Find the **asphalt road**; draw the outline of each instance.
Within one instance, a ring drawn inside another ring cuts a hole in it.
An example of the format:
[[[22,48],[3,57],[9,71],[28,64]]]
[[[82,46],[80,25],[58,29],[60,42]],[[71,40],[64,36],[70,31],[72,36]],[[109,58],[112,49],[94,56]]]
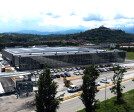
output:
[[[78,97],[65,101],[61,104],[60,103],[60,107],[57,112],[74,112],[83,108],[84,108],[84,106],[81,100],[80,101],[80,97]],[[134,89],[134,82],[130,81],[128,81],[121,84],[123,85],[127,88],[124,88],[123,92],[130,91],[128,90]],[[96,99],[99,99],[101,101],[105,100],[105,88],[101,90],[97,93]],[[106,97],[107,99],[112,97],[115,96],[113,93],[111,93],[109,89],[111,87],[107,87],[106,90]]]
[[[64,97],[69,96],[77,93],[69,93],[67,92],[67,88],[65,87],[63,87],[63,82],[60,82],[59,80],[58,85],[61,87],[58,88],[58,92],[57,96],[59,96],[61,94],[65,93],[64,96]],[[105,72],[104,74],[103,72],[97,80],[97,82],[100,82],[101,79],[105,79],[107,76],[108,82],[112,83],[111,80],[114,74],[113,72]],[[127,79],[131,77],[134,77],[134,70],[130,70],[129,72],[129,70],[125,73],[124,78],[125,79]],[[75,80],[71,80],[71,82],[75,85],[80,86],[82,83],[82,79],[77,79]],[[104,83],[100,83],[101,87],[102,86],[106,85]]]

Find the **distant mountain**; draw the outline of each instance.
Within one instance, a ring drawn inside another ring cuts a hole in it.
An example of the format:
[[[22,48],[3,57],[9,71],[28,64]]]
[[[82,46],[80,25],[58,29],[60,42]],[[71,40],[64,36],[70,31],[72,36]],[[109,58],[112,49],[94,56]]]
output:
[[[26,34],[31,34],[44,35],[52,35],[50,34],[55,35],[60,35],[73,34],[87,31],[84,29],[69,29],[71,30],[66,30],[54,32],[42,32],[34,30],[24,30],[13,32],[5,32],[8,33],[13,33]],[[129,33],[134,34],[134,27],[125,27],[117,28],[115,27],[114,29],[120,30],[120,29],[126,32],[127,33]]]
[[[14,32],[14,33],[27,34],[33,34],[46,35],[53,33],[51,32],[42,32],[34,30],[20,30],[22,31]]]
[[[84,30],[80,29],[82,30],[78,29],[70,29],[72,30],[60,31],[55,33],[58,34],[65,34],[63,35],[68,34],[73,34],[78,33],[86,31]]]
[[[27,34],[33,34],[46,35],[54,34],[57,35],[62,35],[71,34],[83,32],[86,30],[82,30],[72,29],[70,30],[61,31],[55,32],[42,32],[34,30],[23,30],[16,32],[12,32],[13,33]],[[10,32],[10,33],[11,33],[11,32]]]
[[[3,36],[3,38],[0,38],[0,42],[15,42],[17,43],[22,41],[26,43],[26,42],[30,44],[35,44],[36,46],[36,41],[38,45],[39,44],[38,42],[40,41],[45,42],[43,41],[52,42],[54,39],[54,42],[59,42],[59,43],[63,40],[64,40],[63,43],[64,43],[63,46],[66,43],[70,45],[76,45],[77,43],[81,44],[86,43],[97,43],[95,44],[111,42],[114,43],[119,43],[134,42],[134,34],[125,33],[125,31],[120,30],[116,29],[112,29],[102,26],[101,27],[89,30],[83,31],[82,33],[82,30],[71,30],[55,32],[40,32],[32,30],[24,30],[17,33],[16,32],[12,33],[8,33],[2,34]],[[48,43],[48,45],[52,46],[53,45],[52,43]],[[31,43],[31,41],[33,42],[34,40],[34,43]],[[34,35],[31,34],[36,34],[36,36]],[[74,44],[69,44],[72,43]],[[81,33],[78,33],[79,32]],[[50,34],[52,35],[49,35]],[[66,34],[68,35],[65,35]],[[57,44],[58,46],[58,43]]]
[[[118,43],[123,42],[133,42],[134,40],[134,34],[129,34],[124,32],[126,31],[119,30],[117,29],[113,29],[107,28],[103,26],[101,26],[101,27],[85,31],[85,32],[80,33],[76,35],[75,33],[72,37],[77,40],[82,39],[83,39],[90,42],[91,43],[95,43],[93,42],[98,43],[113,42],[117,43],[120,42]]]
[[[134,27],[125,27],[121,29],[123,30],[127,33],[129,33],[134,34]]]

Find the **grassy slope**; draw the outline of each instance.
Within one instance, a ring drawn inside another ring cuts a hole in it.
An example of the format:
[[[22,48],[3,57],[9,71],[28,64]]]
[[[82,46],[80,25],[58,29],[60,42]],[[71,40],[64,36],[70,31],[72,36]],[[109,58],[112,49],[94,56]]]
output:
[[[126,57],[126,59],[134,59],[134,52],[127,52]]]
[[[116,97],[114,97],[110,99],[109,98],[106,102],[106,109],[105,106],[105,101],[101,102],[100,103],[100,107],[98,110],[97,108],[95,112],[134,112],[134,90],[130,90],[132,91],[129,91],[123,94],[123,98],[125,102],[125,104],[119,105],[115,105],[114,103],[114,99],[115,101]],[[77,111],[80,112],[85,112],[84,108],[83,110]]]

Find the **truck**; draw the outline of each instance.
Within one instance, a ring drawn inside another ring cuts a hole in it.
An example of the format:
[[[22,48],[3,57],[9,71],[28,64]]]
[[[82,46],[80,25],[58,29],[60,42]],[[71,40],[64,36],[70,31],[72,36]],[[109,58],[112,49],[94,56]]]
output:
[[[80,87],[79,87],[75,85],[70,85],[67,90],[69,93],[74,92],[80,91]]]

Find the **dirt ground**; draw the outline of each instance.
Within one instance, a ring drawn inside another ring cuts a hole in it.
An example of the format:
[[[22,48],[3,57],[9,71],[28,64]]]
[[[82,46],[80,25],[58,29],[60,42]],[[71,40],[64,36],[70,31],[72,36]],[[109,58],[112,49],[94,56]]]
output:
[[[18,96],[14,95],[0,97],[0,112],[34,112],[35,108],[36,107],[32,105],[32,103],[34,99],[34,93],[30,93],[30,95],[28,97],[25,95],[18,97],[18,100],[17,97]]]

